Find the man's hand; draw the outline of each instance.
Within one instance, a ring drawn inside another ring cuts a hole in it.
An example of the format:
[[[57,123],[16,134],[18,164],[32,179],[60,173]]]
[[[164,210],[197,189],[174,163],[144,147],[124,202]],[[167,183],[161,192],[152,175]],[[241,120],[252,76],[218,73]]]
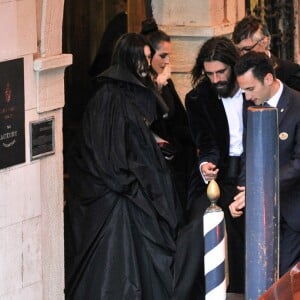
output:
[[[206,181],[210,181],[217,178],[217,175],[219,171],[213,163],[209,162],[205,163],[204,162],[201,166],[201,173],[203,177]]]
[[[234,201],[229,205],[229,209],[231,214],[234,219],[243,215],[243,209],[245,206],[245,186],[237,186],[237,188],[239,191],[239,193],[234,197]]]

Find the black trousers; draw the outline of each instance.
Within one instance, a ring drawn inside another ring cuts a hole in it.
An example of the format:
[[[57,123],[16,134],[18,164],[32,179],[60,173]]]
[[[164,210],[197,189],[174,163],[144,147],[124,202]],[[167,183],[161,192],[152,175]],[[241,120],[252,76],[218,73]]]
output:
[[[280,256],[279,275],[282,276],[288,271],[297,263],[300,261],[300,232],[295,230],[289,226],[287,222],[281,217],[280,224]]]
[[[229,209],[229,205],[233,200],[233,198],[238,192],[235,184],[220,183],[221,197],[220,195],[219,205],[223,210],[225,219],[227,235],[228,264],[229,280],[228,292],[237,293],[244,293],[245,285],[245,220],[244,216],[237,218],[232,218]]]

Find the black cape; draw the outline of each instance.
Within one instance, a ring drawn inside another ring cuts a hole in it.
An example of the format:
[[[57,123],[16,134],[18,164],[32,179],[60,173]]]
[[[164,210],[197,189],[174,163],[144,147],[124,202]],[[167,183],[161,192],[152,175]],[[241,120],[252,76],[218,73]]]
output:
[[[172,181],[160,150],[156,143],[148,126],[155,116],[156,108],[155,95],[133,76],[113,67],[101,76],[98,90],[89,103],[83,118],[82,130],[69,155],[70,191],[66,206],[69,215],[71,242],[68,252],[70,257],[67,268],[66,285],[66,299],[124,299],[133,300],[137,299],[150,300],[171,299],[173,286],[173,268],[176,245],[177,218]]]

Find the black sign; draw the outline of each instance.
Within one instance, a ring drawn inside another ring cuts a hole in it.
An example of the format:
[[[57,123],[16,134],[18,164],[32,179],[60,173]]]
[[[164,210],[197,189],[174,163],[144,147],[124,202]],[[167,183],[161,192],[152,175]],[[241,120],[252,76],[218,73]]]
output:
[[[31,160],[39,158],[46,155],[53,154],[55,150],[54,143],[54,118],[50,118],[50,119],[41,120],[33,122],[30,123],[31,143]]]
[[[2,62],[0,64],[0,169],[4,168],[25,162],[25,144],[24,121],[24,65],[23,58]]]

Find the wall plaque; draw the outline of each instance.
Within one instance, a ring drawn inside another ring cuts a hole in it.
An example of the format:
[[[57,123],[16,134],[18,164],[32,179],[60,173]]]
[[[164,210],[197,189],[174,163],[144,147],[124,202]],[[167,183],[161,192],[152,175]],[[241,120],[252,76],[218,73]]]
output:
[[[54,117],[46,119],[37,121],[35,121],[30,123],[31,150],[31,160],[33,160],[41,157],[44,156],[52,154],[55,152],[54,125]]]
[[[4,168],[25,162],[25,144],[24,121],[25,112],[24,111],[24,64],[23,57],[19,59],[11,60],[0,63],[0,169]]]

